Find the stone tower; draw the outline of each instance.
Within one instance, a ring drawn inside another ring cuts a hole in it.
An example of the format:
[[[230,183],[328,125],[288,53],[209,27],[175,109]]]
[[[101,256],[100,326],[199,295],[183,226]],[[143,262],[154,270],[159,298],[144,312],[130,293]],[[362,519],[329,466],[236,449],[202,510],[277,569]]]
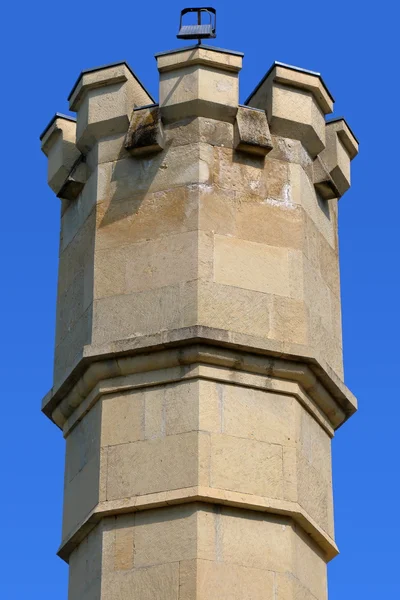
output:
[[[156,55],[160,81],[158,105],[125,62],[81,72],[68,100],[76,119],[56,114],[42,135],[42,148],[48,159],[48,183],[62,202],[54,385],[43,401],[43,412],[62,430],[66,443],[63,531],[59,555],[70,564],[69,600],[327,600],[326,563],[338,553],[334,538],[331,467],[331,440],[336,429],[356,410],[356,400],[343,383],[342,347],[338,257],[338,199],[350,186],[350,161],[357,154],[358,142],[344,119],[325,120],[333,108],[333,98],[319,74],[276,62],[243,106],[238,104],[238,78],[242,65],[242,53],[198,45]]]

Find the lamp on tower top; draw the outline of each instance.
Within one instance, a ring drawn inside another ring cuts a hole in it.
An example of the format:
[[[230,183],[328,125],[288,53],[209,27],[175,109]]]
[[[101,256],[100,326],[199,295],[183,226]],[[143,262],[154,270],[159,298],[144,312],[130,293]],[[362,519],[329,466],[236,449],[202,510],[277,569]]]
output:
[[[181,11],[180,26],[177,36],[178,39],[186,39],[188,40],[197,39],[200,46],[202,39],[212,39],[216,37],[216,9],[209,7],[202,7],[200,8],[186,8]],[[197,13],[197,24],[184,23],[188,19],[184,17],[190,13]]]

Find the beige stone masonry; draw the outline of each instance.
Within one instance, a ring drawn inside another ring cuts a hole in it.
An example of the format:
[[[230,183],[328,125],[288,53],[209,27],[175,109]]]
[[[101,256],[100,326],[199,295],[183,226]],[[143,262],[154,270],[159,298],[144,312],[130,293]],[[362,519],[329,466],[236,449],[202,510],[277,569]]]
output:
[[[81,192],[87,179],[86,165],[82,161],[82,155],[75,145],[76,139],[76,123],[75,119],[57,113],[45,130],[41,137],[41,144],[42,150],[48,159],[48,181],[49,185],[58,197],[73,201]]]
[[[174,121],[189,117],[200,116],[225,121],[233,122],[238,109],[238,73],[241,69],[243,55],[226,51],[219,51],[210,47],[196,46],[186,50],[178,50],[156,55],[158,69],[160,73],[160,79],[159,102],[162,116],[164,121]]]
[[[69,600],[222,600],[327,600],[326,565],[338,552],[334,538],[331,443],[336,430],[357,410],[357,401],[343,382],[337,200],[350,185],[350,163],[359,145],[343,118],[325,123],[325,115],[333,111],[333,99],[319,74],[276,62],[244,106],[238,104],[242,54],[201,44],[156,55],[160,81],[160,102],[156,105],[125,62],[82,72],[68,99],[78,121],[57,114],[42,136],[42,147],[49,160],[49,184],[62,200],[56,338],[53,387],[43,400],[42,411],[62,430],[66,443],[62,540],[58,555],[69,563]]]
[[[125,62],[107,66],[82,72],[75,85],[69,97],[70,110],[77,112],[77,127],[76,144],[84,154],[94,145],[95,141],[104,137],[128,131],[129,119],[134,106],[142,106],[154,102]]]
[[[97,581],[101,580],[101,599],[106,600],[138,596],[144,600],[163,599],[195,600],[199,595],[206,600],[211,600],[215,595],[229,593],[230,598],[243,598],[243,594],[251,593],[254,600],[269,599],[296,600],[300,598],[326,600],[326,564],[323,556],[314,543],[287,517],[266,515],[228,506],[195,503],[184,506],[174,506],[103,519],[90,532],[86,540],[70,556],[70,590],[84,600],[90,598]],[[132,556],[132,545],[136,551]]]
[[[266,110],[272,134],[300,140],[312,157],[316,156],[325,148],[325,122],[324,115],[333,112],[333,100],[331,96],[319,74],[275,62],[262,81],[245,103],[251,106]]]

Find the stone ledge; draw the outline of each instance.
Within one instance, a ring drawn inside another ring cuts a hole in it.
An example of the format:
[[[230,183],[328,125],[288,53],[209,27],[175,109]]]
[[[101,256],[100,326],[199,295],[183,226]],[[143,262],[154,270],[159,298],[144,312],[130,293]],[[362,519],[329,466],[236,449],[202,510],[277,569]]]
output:
[[[119,372],[113,376],[113,367],[117,370],[117,365],[109,364],[108,374],[110,378],[97,381],[84,398],[79,394],[85,392],[75,387],[52,413],[52,420],[63,429],[64,437],[68,435],[101,398],[108,395],[191,380],[204,380],[237,385],[239,387],[257,389],[267,392],[291,396],[295,398],[302,406],[319,424],[332,439],[335,432],[331,422],[339,423],[345,419],[344,414],[329,394],[316,386],[311,389],[309,383],[316,379],[306,366],[302,374],[293,363],[274,360],[270,369],[258,369],[259,365],[249,364],[243,361],[243,369],[231,367],[241,360],[234,356],[212,357],[208,348],[192,347],[185,355],[179,351],[180,357],[174,356],[173,349],[148,356],[118,360]],[[103,362],[104,372],[107,367]],[[275,376],[271,376],[272,370]],[[198,360],[202,362],[191,362]]]
[[[195,326],[117,342],[99,347],[85,346],[82,355],[76,364],[70,375],[58,389],[51,389],[43,399],[42,410],[52,421],[54,412],[63,402],[64,410],[60,411],[60,415],[65,421],[86,397],[100,380],[126,375],[126,366],[132,367],[132,360],[143,361],[136,372],[156,370],[160,365],[154,353],[175,348],[181,349],[174,353],[169,353],[167,366],[202,363],[221,365],[221,359],[226,367],[241,370],[249,370],[249,360],[258,365],[256,372],[252,366],[251,371],[285,378],[298,381],[306,392],[314,399],[318,397],[318,404],[329,416],[335,430],[357,410],[357,403],[355,397],[327,364],[317,356],[310,353],[308,348],[298,345],[287,344],[222,330],[199,326]],[[329,398],[334,399],[333,412],[328,411]],[[287,365],[283,368],[285,361],[292,361],[296,365]],[[281,359],[281,368],[276,367],[277,359]],[[198,343],[206,347],[195,348]]]
[[[243,54],[215,48],[211,46],[197,45],[162,53],[155,55],[159,72],[162,73],[190,66],[199,65],[203,65],[237,73],[241,70],[242,64]]]
[[[316,523],[298,503],[267,498],[250,494],[246,494],[214,488],[198,486],[128,498],[123,500],[99,502],[70,536],[63,540],[57,553],[67,563],[70,555],[76,547],[103,518],[111,516],[174,505],[199,502],[218,504],[273,514],[289,516],[306,532],[323,551],[327,562],[334,558],[339,552],[334,540],[319,527]]]

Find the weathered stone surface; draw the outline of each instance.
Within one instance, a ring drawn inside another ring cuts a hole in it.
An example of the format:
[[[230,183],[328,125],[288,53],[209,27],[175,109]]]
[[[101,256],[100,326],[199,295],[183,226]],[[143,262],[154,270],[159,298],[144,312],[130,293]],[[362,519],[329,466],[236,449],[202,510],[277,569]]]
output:
[[[190,144],[196,142],[206,143],[211,145],[232,148],[234,144],[234,127],[232,123],[210,118],[193,116],[175,122],[167,123],[164,129],[165,134],[168,145],[175,146]]]
[[[140,108],[133,111],[128,131],[125,140],[125,147],[133,156],[150,154],[161,151],[164,148],[165,142],[160,110],[158,106],[159,105],[147,108]]]
[[[260,110],[255,110],[248,107],[239,107],[235,122],[236,130],[236,149],[242,151],[256,154],[264,156],[272,150],[272,142],[267,119],[265,112]]]

